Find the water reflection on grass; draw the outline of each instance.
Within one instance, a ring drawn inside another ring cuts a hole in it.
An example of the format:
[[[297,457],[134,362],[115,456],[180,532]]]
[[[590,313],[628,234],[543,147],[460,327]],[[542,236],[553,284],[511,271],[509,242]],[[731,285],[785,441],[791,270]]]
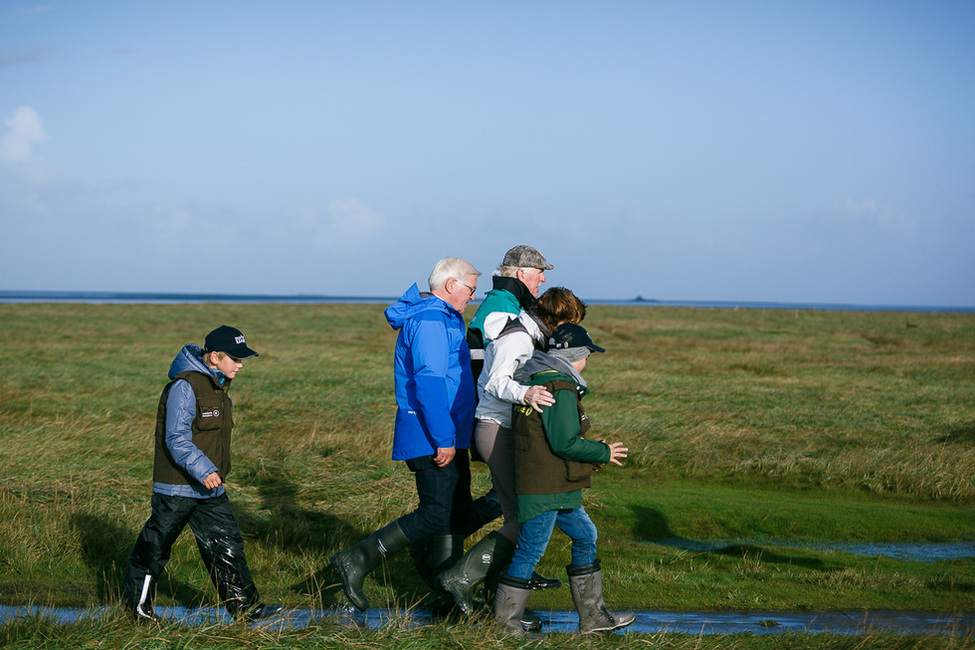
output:
[[[855,635],[884,632],[907,634],[938,634],[969,635],[975,632],[975,613],[963,612],[940,614],[928,612],[893,611],[785,612],[689,612],[637,611],[635,623],[615,634],[652,634],[662,632],[702,635],[749,633],[763,635],[797,632]],[[272,618],[251,624],[252,627],[274,630],[296,629],[318,624],[342,623],[375,629],[390,624],[414,627],[436,622],[429,611],[421,609],[412,610],[373,608],[366,612],[350,609],[339,608],[327,610],[287,609]],[[24,617],[37,617],[62,625],[111,614],[111,608],[105,606],[88,609],[64,607],[0,606],[0,624]],[[192,626],[229,625],[234,622],[223,609],[211,607],[195,608],[174,606],[156,608],[157,615],[166,620]],[[577,631],[578,617],[575,612],[535,610],[543,622],[543,633],[573,633]]]
[[[651,544],[694,551],[707,552],[742,546],[759,547],[793,548],[829,552],[841,552],[870,557],[884,557],[917,562],[931,562],[962,559],[975,557],[975,542],[969,541],[933,543],[915,542],[888,542],[884,543],[856,542],[803,541],[766,539],[758,540],[697,540],[685,538],[647,539],[646,541]]]

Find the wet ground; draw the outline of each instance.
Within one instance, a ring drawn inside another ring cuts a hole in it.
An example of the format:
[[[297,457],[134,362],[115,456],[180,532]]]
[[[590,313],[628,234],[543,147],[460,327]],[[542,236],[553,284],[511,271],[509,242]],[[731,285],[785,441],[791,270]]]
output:
[[[669,538],[648,540],[652,544],[695,551],[714,551],[736,546],[744,546],[760,548],[769,547],[781,548],[785,547],[821,551],[835,551],[870,557],[886,557],[915,562],[931,562],[962,559],[975,557],[975,542],[970,541],[935,543],[913,543],[813,542],[767,539],[741,540],[697,540],[686,538]]]
[[[944,614],[898,611],[854,612],[681,612],[648,611],[636,613],[636,623],[618,633],[646,633],[669,632],[700,635],[751,633],[761,635],[801,632],[855,635],[868,633],[887,632],[910,634],[936,634],[975,635],[975,612]],[[364,613],[351,610],[314,611],[310,610],[285,610],[279,615],[252,625],[271,628],[299,628],[314,624],[335,623],[373,627],[381,626],[392,618],[402,619],[408,615],[415,625],[431,623],[430,613],[424,610],[406,611],[374,608]],[[109,612],[108,608],[81,609],[26,606],[0,606],[0,624],[28,616],[40,616],[65,624],[87,617],[97,617]],[[233,622],[222,609],[210,608],[157,607],[158,616],[192,625]],[[578,620],[575,612],[535,611],[543,622],[543,632],[575,632]]]

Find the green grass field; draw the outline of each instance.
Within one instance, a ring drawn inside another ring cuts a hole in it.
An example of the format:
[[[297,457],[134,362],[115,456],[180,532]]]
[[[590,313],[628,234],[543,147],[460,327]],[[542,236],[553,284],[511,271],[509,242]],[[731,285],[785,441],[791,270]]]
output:
[[[599,529],[607,601],[613,608],[730,611],[869,609],[968,611],[975,609],[975,559],[917,562],[804,548],[817,542],[975,541],[975,314],[712,309],[591,306],[585,324],[607,353],[593,358],[586,373],[593,390],[586,407],[601,437],[628,442],[632,454],[624,468],[609,467],[595,476],[585,504]],[[234,468],[227,485],[246,538],[248,558],[264,599],[297,607],[329,607],[343,598],[326,566],[329,555],[414,507],[411,474],[389,458],[394,410],[391,363],[395,335],[382,318],[383,305],[154,305],[4,304],[0,314],[0,603],[97,605],[114,602],[127,555],[149,512],[154,411],[170,362],[181,346],[223,323],[239,326],[262,356],[248,361],[233,386],[236,419]],[[216,603],[189,531],[178,542],[159,593],[159,603]],[[366,583],[373,604],[413,606],[426,592],[404,552]],[[686,551],[655,542],[671,540],[795,540],[794,547],[744,543],[709,551]],[[564,577],[568,545],[557,532],[539,570]],[[567,589],[533,594],[534,608],[572,609]],[[487,472],[477,466],[475,487],[487,490]],[[417,632],[418,647],[434,647],[424,634]]]

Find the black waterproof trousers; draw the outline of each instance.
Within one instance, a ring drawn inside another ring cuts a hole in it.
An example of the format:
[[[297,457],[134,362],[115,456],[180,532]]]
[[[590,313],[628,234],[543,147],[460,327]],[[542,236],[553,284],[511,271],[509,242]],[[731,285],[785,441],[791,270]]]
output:
[[[157,577],[161,575],[170,557],[171,548],[184,528],[189,525],[195,537],[202,559],[223,603],[232,617],[245,612],[259,603],[259,596],[244,555],[242,534],[226,494],[216,498],[200,499],[165,495],[152,493],[152,513],[142,530],[130,555],[123,582],[123,600],[125,605],[133,609],[137,607],[151,611]]]

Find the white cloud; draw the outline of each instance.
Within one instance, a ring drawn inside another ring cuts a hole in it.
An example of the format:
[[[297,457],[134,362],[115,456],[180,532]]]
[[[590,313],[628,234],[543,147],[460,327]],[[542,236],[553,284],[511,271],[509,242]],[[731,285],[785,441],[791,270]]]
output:
[[[19,107],[4,119],[4,124],[8,130],[0,140],[0,158],[4,163],[11,164],[26,162],[31,157],[32,149],[35,144],[46,142],[49,138],[44,129],[43,121],[32,107],[24,105]]]
[[[332,200],[326,208],[307,208],[300,211],[298,219],[293,225],[296,231],[307,240],[330,243],[339,248],[346,247],[353,240],[367,240],[386,228],[386,220],[383,215],[364,204],[356,198]]]
[[[882,231],[892,233],[906,239],[913,239],[917,232],[917,223],[915,219],[878,202],[874,199],[852,199],[845,202],[844,213],[849,217],[855,220],[861,220],[877,227]]]
[[[355,198],[333,200],[328,207],[328,220],[333,231],[345,236],[358,237],[367,237],[382,229],[385,221],[382,215],[365,205]]]

